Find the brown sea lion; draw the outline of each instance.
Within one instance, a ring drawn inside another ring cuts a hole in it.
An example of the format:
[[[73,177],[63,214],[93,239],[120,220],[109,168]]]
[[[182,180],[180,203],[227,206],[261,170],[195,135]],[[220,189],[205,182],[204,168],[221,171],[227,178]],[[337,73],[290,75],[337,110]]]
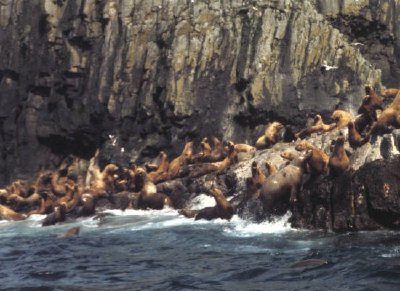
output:
[[[63,204],[54,207],[54,211],[46,216],[42,223],[42,226],[47,226],[56,224],[56,223],[65,221],[66,217],[66,206]]]
[[[289,202],[297,202],[297,194],[302,182],[302,177],[305,171],[308,160],[311,156],[313,152],[309,151],[305,154],[295,159],[288,165],[274,174],[270,175],[266,180],[262,186],[260,196],[262,202],[265,210],[270,214],[283,214],[282,211],[286,211],[286,208],[281,209],[281,204],[286,204]]]
[[[66,193],[65,183],[66,181],[66,177],[60,177],[60,173],[57,171],[49,173],[51,180],[51,189],[54,194],[58,196],[64,196]]]
[[[254,154],[256,150],[256,148],[252,146],[245,144],[234,144],[234,149],[236,152],[237,153],[249,153]]]
[[[369,96],[370,96],[368,104],[366,110],[369,112],[373,110],[382,109],[383,109],[382,106],[383,103],[382,99],[378,96],[372,86],[366,86],[365,89],[366,95]],[[361,113],[363,112],[358,112]]]
[[[140,189],[139,202],[138,200],[139,207],[144,209],[148,208],[155,209],[161,209],[165,207],[163,206],[173,207],[173,204],[170,198],[166,195],[162,193],[157,193],[157,188],[153,182],[149,178],[148,180],[147,174],[144,168],[138,167],[136,170],[135,178],[135,182],[138,189]]]
[[[168,170],[168,179],[171,179],[176,178],[180,170],[185,163],[192,157],[193,151],[193,142],[187,142],[185,146],[180,156],[179,156],[170,162]]]
[[[198,211],[191,211],[189,210],[183,211],[180,213],[189,217],[194,214],[195,216],[195,220],[205,219],[206,220],[210,220],[219,218],[229,220],[231,219],[234,213],[234,210],[232,206],[225,196],[221,190],[213,186],[209,191],[209,194],[213,196],[216,202],[216,206],[212,207],[207,207]]]
[[[95,198],[91,193],[87,192],[81,195],[80,200],[80,205],[75,208],[74,211],[77,217],[84,216],[90,216],[95,214],[96,199]]]
[[[95,170],[92,173],[92,174],[94,178],[91,182],[91,184],[90,188],[96,197],[107,196],[109,192],[110,193],[115,193],[116,191],[116,187],[115,183],[117,176],[118,166],[114,164],[109,164],[102,170],[104,171],[99,172]]]
[[[343,174],[350,166],[350,160],[345,150],[344,145],[345,141],[344,137],[341,136],[337,138],[337,139],[334,146],[334,149],[329,159],[329,164],[330,174],[333,175],[337,176]]]
[[[324,123],[322,119],[321,115],[317,114],[314,118],[314,122],[312,126],[306,128],[295,134],[296,139],[298,138],[302,139],[309,135],[313,133],[327,132],[332,130],[336,127],[335,123],[329,125]]]
[[[272,122],[266,129],[263,135],[257,139],[256,143],[256,147],[258,150],[268,148],[275,144],[277,141],[277,137],[279,130],[281,130],[284,126],[279,122]]]
[[[148,177],[152,182],[157,183],[167,179],[168,177],[169,162],[168,159],[167,154],[163,151],[162,150],[159,154],[159,165],[156,171],[148,173]]]
[[[362,137],[358,131],[357,131],[353,122],[349,122],[348,127],[348,139],[350,146],[354,149],[355,149],[363,145],[367,142],[368,142],[368,138],[362,138]]]
[[[360,133],[364,132],[369,126],[371,126],[376,119],[374,119],[374,117],[369,114],[365,113],[364,113],[356,116],[354,122],[355,129]]]
[[[273,174],[277,172],[278,170],[276,166],[277,165],[275,165],[270,162],[265,162],[265,166],[268,171],[268,176]]]
[[[314,174],[321,174],[327,171],[328,167],[329,159],[329,157],[323,150],[319,149],[305,140],[303,140],[295,146],[295,150],[302,151],[311,150],[311,156],[309,160],[308,159],[308,163],[311,169]]]
[[[211,155],[212,151],[212,149],[209,143],[207,138],[203,138],[203,139],[200,144],[201,148],[201,151],[198,153],[194,155],[189,159],[190,163],[194,163],[203,162],[207,160]]]
[[[374,135],[378,135],[387,133],[391,132],[393,127],[396,128],[400,128],[400,92],[388,107],[384,109],[377,119],[377,121],[372,125],[371,129],[367,135],[367,136]]]
[[[231,142],[225,142],[228,154],[225,158],[224,160],[218,162],[198,164],[190,165],[188,166],[188,170],[189,172],[188,177],[193,178],[213,172],[221,173],[222,172],[226,169],[232,164],[236,162],[236,157],[237,153],[234,149],[234,144]]]
[[[385,89],[381,92],[382,96],[386,97],[387,98],[392,98],[396,97],[396,96],[400,91],[400,89],[394,88],[387,88],[389,89]]]
[[[64,233],[62,237],[70,237],[79,235],[80,229],[80,227],[78,226],[76,227],[74,227],[69,229]]]
[[[256,188],[261,188],[267,177],[266,176],[261,170],[258,165],[256,161],[253,161],[252,165],[251,166],[252,180],[253,186],[254,184]]]
[[[11,220],[15,221],[24,220],[26,217],[23,215],[16,212],[10,208],[6,206],[0,204],[0,219],[7,220]]]
[[[43,197],[42,199],[41,197],[39,205],[37,209],[34,209],[28,212],[27,215],[28,217],[35,214],[45,214],[46,212],[46,201]]]
[[[280,156],[284,159],[290,161],[291,161],[296,158],[298,158],[300,154],[296,153],[298,152],[290,151],[285,151],[281,153],[280,152]]]
[[[223,219],[230,220],[234,214],[234,210],[232,206],[228,200],[226,198],[223,192],[218,188],[214,186],[210,189],[209,193],[210,193],[214,198],[216,202],[216,208],[218,216]]]
[[[9,194],[15,194],[21,197],[27,197],[30,189],[30,187],[27,181],[21,180],[18,179],[10,184],[6,189]]]
[[[214,136],[211,138],[212,142],[212,149],[210,157],[209,157],[203,162],[214,162],[223,160],[226,156],[226,154],[224,150],[223,144],[219,139]]]
[[[339,129],[346,128],[349,122],[353,120],[353,118],[351,114],[350,113],[343,110],[336,110],[332,113],[331,118],[331,119],[335,121],[336,125],[335,129]]]

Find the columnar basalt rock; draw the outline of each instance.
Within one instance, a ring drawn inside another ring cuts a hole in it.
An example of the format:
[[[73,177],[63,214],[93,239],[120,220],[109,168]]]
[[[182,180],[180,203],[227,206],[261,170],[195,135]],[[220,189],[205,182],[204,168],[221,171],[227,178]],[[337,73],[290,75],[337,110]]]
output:
[[[68,153],[89,159],[101,145],[109,153],[103,156],[104,163],[118,160],[134,160],[157,155],[160,149],[166,150],[171,156],[179,151],[182,141],[216,134],[221,138],[253,144],[260,133],[253,129],[258,125],[262,127],[273,119],[298,125],[317,112],[326,113],[338,107],[355,112],[364,84],[380,86],[380,70],[373,68],[358,48],[353,46],[347,36],[333,26],[324,15],[334,15],[321,1],[310,0],[260,1],[235,0],[225,1],[210,0],[99,1],[45,0],[27,1],[7,0],[0,3],[0,184],[5,184],[18,177],[28,176],[44,168],[54,168]],[[386,7],[390,1],[383,1],[378,16],[370,18],[394,28],[390,21],[393,12]],[[336,69],[320,70],[325,63]],[[353,13],[367,13],[360,9]]]

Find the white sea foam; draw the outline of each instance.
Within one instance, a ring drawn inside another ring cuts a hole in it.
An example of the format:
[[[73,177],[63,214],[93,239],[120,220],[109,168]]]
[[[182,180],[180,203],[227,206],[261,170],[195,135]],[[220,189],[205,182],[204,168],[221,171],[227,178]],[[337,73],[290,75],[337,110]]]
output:
[[[233,227],[228,227],[223,230],[228,235],[233,236],[246,237],[250,237],[259,235],[264,234],[270,234],[274,233],[275,234],[284,233],[295,230],[289,226],[288,220],[291,215],[290,211],[283,216],[271,222],[267,221],[259,223],[250,222],[242,219],[236,216],[233,217],[231,221]]]
[[[192,200],[189,208],[194,210],[198,210],[202,209],[206,207],[212,207],[216,205],[215,199],[212,197],[208,195],[204,194],[200,194],[193,199]]]
[[[123,229],[128,229],[132,231],[139,231],[149,229],[157,229],[177,227],[187,225],[206,227],[211,224],[220,229],[223,233],[229,236],[248,237],[271,233],[284,233],[293,230],[287,222],[291,214],[289,213],[273,222],[254,223],[241,219],[236,215],[229,221],[221,219],[215,219],[210,221],[189,219],[179,214],[177,210],[169,208],[161,210],[135,210],[129,209],[124,211],[118,210],[105,210],[100,212],[94,216],[86,218],[80,218],[71,223],[57,224],[55,227],[43,228],[44,231],[55,229],[59,230],[73,226],[80,226],[88,229],[93,229],[100,228],[109,232],[117,232]],[[17,234],[25,231],[32,232],[28,230],[40,228],[45,215],[32,215],[24,221],[18,222],[14,222],[0,221],[1,227],[0,236],[6,234],[14,233]],[[214,206],[215,202],[214,198],[204,194],[201,194],[192,200],[190,209],[200,209],[207,207]]]
[[[395,258],[400,257],[400,247],[394,247],[393,249],[389,251],[389,253],[382,254],[381,257],[388,258]]]

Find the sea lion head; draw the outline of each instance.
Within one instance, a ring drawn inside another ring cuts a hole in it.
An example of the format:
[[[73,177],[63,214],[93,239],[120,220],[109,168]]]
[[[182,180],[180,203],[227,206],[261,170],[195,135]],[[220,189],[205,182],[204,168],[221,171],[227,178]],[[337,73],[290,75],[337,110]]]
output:
[[[224,141],[224,150],[229,154],[233,153],[234,149],[234,143],[231,141]]]
[[[167,158],[167,154],[163,151],[160,151],[159,154],[159,158],[160,160],[165,159]]]
[[[321,115],[317,114],[316,114],[314,118],[314,124],[315,124],[322,121],[322,119]]]
[[[271,127],[275,128],[277,132],[278,131],[281,129],[285,127],[284,126],[282,123],[275,121],[273,123],[272,121]]]
[[[370,105],[372,101],[372,97],[370,95],[366,95],[363,99],[361,104],[358,110],[358,114],[369,113],[370,109]]]
[[[365,92],[368,96],[369,95],[374,92],[374,89],[371,87],[373,86],[367,85],[365,87]]]
[[[108,164],[104,169],[105,173],[108,175],[112,175],[117,171],[119,167],[117,165],[113,164]]]
[[[188,157],[192,156],[193,148],[193,143],[192,141],[187,143],[186,143],[182,153],[183,156]]]
[[[308,142],[304,140],[300,141],[295,147],[295,150],[299,151],[303,151],[308,149],[310,147]]]
[[[285,151],[281,153],[280,152],[280,156],[285,159],[290,160],[294,158],[295,156],[293,152],[289,151]]]
[[[343,115],[341,111],[339,110],[335,110],[332,114],[330,118],[335,122],[337,122],[341,119]]]

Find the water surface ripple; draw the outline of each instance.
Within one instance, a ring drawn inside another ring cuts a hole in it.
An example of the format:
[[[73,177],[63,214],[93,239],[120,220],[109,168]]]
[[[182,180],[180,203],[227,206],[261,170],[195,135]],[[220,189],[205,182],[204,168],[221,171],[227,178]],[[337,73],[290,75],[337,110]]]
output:
[[[286,217],[273,223],[252,224],[235,217],[229,222],[219,220],[208,222],[185,219],[172,210],[146,211],[109,212],[97,218],[90,218],[48,227],[40,228],[40,215],[22,222],[0,222],[0,275],[1,289],[24,290],[166,290],[373,290],[398,290],[400,285],[400,233],[388,231],[362,232],[351,234],[336,234],[323,232],[293,230],[285,224]],[[311,258],[327,260],[328,264],[313,268],[292,268],[292,263]],[[81,231],[79,236],[65,238],[60,237],[67,229],[80,225]]]

